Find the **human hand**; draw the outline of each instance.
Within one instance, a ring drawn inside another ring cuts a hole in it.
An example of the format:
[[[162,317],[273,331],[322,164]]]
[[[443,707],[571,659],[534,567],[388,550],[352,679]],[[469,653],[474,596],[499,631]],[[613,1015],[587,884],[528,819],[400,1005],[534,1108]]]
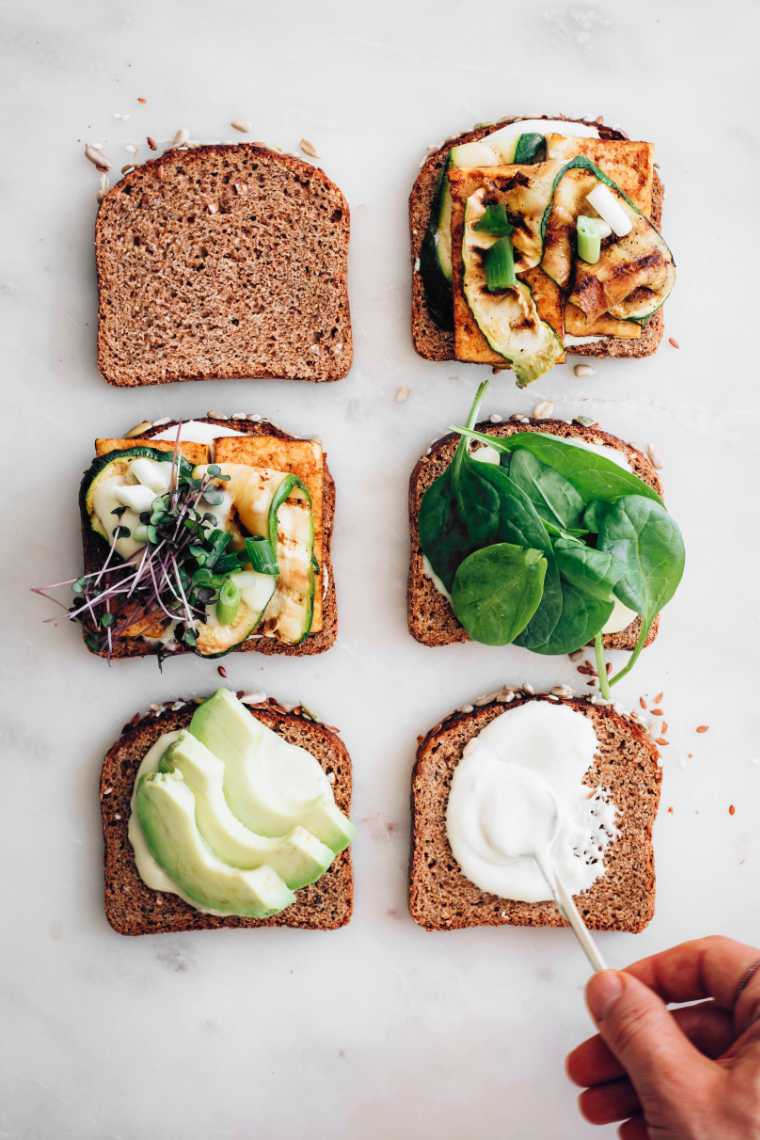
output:
[[[586,987],[587,1004],[600,1032],[573,1050],[567,1059],[568,1076],[584,1089],[579,1098],[579,1109],[589,1122],[600,1125],[625,1120],[618,1132],[621,1140],[760,1140],[760,950],[717,936],[687,942],[629,966],[625,972],[607,971],[594,975]],[[666,1004],[699,1001],[696,1005],[668,1011]]]

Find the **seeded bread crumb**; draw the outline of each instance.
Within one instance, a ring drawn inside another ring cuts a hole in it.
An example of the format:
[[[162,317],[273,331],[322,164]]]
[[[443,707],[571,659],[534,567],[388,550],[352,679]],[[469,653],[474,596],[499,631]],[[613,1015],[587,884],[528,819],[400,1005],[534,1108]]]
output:
[[[409,886],[409,907],[412,918],[430,932],[477,926],[566,926],[554,902],[525,903],[486,893],[465,877],[454,859],[446,833],[446,808],[453,774],[467,743],[498,716],[533,700],[549,700],[546,695],[532,696],[518,691],[510,704],[497,700],[453,714],[430,731],[419,745],[412,780],[412,843]],[[574,900],[587,925],[592,929],[641,932],[654,914],[655,879],[652,831],[660,796],[661,773],[654,744],[640,725],[607,706],[580,699],[561,699],[564,704],[591,719],[600,745],[594,766],[584,781],[590,786],[605,786],[619,811],[618,826],[620,834],[606,850],[604,875]]]
[[[413,469],[409,485],[410,563],[407,594],[408,628],[414,639],[428,646],[438,646],[469,640],[468,635],[456,618],[448,601],[436,588],[424,571],[423,556],[419,541],[419,512],[424,492],[451,463],[458,441],[457,435],[449,434],[435,442]],[[634,473],[661,495],[662,489],[658,474],[650,459],[633,446],[595,426],[586,426],[561,420],[541,419],[525,423],[509,421],[496,424],[486,421],[477,424],[477,431],[502,438],[523,431],[543,432],[569,439],[582,439],[589,443],[602,444],[622,452],[628,460]],[[619,633],[605,634],[603,640],[605,649],[633,650],[640,630],[639,618]],[[646,644],[650,645],[658,633],[659,616],[652,624]]]
[[[136,935],[238,927],[284,926],[317,930],[333,930],[350,922],[353,905],[353,882],[350,848],[341,853],[317,882],[296,892],[296,901],[279,914],[262,920],[229,916],[222,917],[202,913],[174,894],[155,891],[144,885],[138,874],[127,832],[135,775],[145,754],[162,734],[187,727],[197,704],[191,699],[178,708],[171,707],[132,720],[105,756],[101,772],[100,797],[105,859],[105,910],[108,921],[117,934]],[[336,802],[342,811],[350,814],[352,786],[351,759],[337,732],[294,710],[289,712],[270,699],[248,711],[292,744],[302,746],[314,756],[331,779]]]
[[[103,197],[98,213],[95,239],[99,294],[98,365],[105,379],[113,385],[132,386],[196,379],[275,378],[328,381],[345,377],[352,362],[352,339],[347,282],[350,217],[345,197],[320,169],[293,156],[276,153],[254,143],[171,151],[132,170]]]

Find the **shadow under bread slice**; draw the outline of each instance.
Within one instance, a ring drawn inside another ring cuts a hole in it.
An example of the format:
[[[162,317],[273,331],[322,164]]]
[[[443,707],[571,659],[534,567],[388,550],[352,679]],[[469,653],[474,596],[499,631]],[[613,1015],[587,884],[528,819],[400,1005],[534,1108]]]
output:
[[[102,656],[129,657],[195,651],[210,657],[232,650],[307,655],[324,651],[333,645],[337,632],[336,592],[330,551],[335,510],[335,487],[321,446],[317,441],[295,438],[267,421],[241,415],[234,418],[210,415],[187,423],[186,433],[199,439],[181,441],[195,477],[205,476],[214,497],[226,504],[220,507],[201,501],[201,509],[220,514],[206,529],[207,536],[218,525],[231,535],[226,553],[239,551],[243,577],[232,574],[242,600],[231,626],[226,628],[211,615],[198,645],[190,645],[175,637],[169,617],[162,611],[135,615],[135,621],[113,625],[122,635],[111,637],[111,645],[89,641],[89,647]],[[155,448],[165,453],[173,451],[178,421],[163,420],[153,424],[143,422],[123,439],[103,439],[96,441],[97,464],[108,463],[107,458]],[[99,570],[109,557],[109,544],[92,526],[91,470],[85,474],[80,495],[85,575]],[[258,569],[243,558],[246,539],[256,538],[258,551],[266,548],[266,537],[276,557],[275,575],[251,577],[249,572]],[[208,579],[210,588],[219,589],[221,577]],[[274,519],[278,534],[266,533]],[[187,564],[194,573],[200,568],[190,559]],[[278,489],[287,495],[277,503]],[[220,479],[209,473],[219,469]],[[293,484],[289,492],[285,477]]]
[[[167,889],[153,889],[141,877],[130,832],[136,823],[130,819],[137,796],[136,777],[151,749],[161,748],[162,737],[173,743],[192,735],[194,716],[225,693],[224,689],[212,699],[183,699],[153,707],[146,715],[136,714],[104,757],[100,783],[100,802],[104,840],[105,912],[110,925],[120,934],[135,935],[233,927],[287,926],[302,929],[331,930],[349,922],[353,905],[353,882],[348,835],[339,843],[323,832],[324,843],[298,826],[289,838],[301,860],[317,861],[310,875],[290,878],[291,888],[279,879],[289,877],[283,867],[283,843],[247,833],[245,825],[234,819],[231,842],[267,843],[274,848],[275,856],[263,856],[258,874],[263,877],[269,904],[279,911],[261,919],[230,913],[211,913],[176,892],[184,887],[197,893],[193,884],[167,882]],[[229,703],[244,706],[255,727],[277,743],[305,751],[319,767],[338,821],[350,812],[352,783],[351,759],[336,730],[321,724],[301,707],[287,708],[264,696],[240,694]],[[167,764],[159,760],[160,774],[149,779],[148,791],[155,782],[157,792],[174,779],[183,795],[198,795],[191,768],[182,765],[181,756],[172,761],[170,744]],[[218,847],[218,837],[211,833],[214,864],[222,850],[225,863],[231,858],[228,850]],[[225,751],[212,734],[204,738],[214,753]],[[230,906],[230,891],[228,886],[218,901],[216,906]],[[190,855],[183,856],[183,866],[193,865]],[[334,846],[323,859],[327,839]],[[139,859],[145,859],[145,849],[141,843]],[[277,750],[268,760],[270,764],[278,759]],[[204,861],[209,856],[204,838]],[[164,858],[159,838],[158,856]],[[196,808],[195,819],[203,818]],[[229,802],[237,807],[234,795]]]
[[[532,702],[547,702],[570,709],[591,721],[598,745],[593,764],[582,781],[590,791],[602,787],[616,809],[616,835],[604,852],[604,873],[574,899],[585,921],[592,929],[640,932],[654,914],[655,882],[652,830],[660,798],[661,771],[655,746],[641,725],[608,705],[550,694],[535,695],[507,688],[456,711],[428,732],[419,745],[412,777],[412,844],[409,879],[409,907],[413,920],[430,931],[454,930],[472,926],[559,926],[566,925],[553,901],[526,902],[486,892],[464,875],[453,854],[447,831],[447,810],[453,777],[468,744],[498,717],[506,716]]]
[[[455,434],[449,434],[434,442],[412,471],[409,486],[410,559],[407,595],[407,615],[410,634],[423,644],[435,647],[468,640],[468,635],[455,616],[449,600],[436,584],[425,563],[419,535],[419,517],[423,496],[428,489],[451,465],[459,440]],[[495,424],[487,420],[476,425],[479,431],[498,439],[524,432],[536,432],[558,437],[563,440],[608,449],[619,454],[625,465],[659,495],[662,491],[660,479],[651,461],[638,449],[597,426],[559,420],[543,419],[523,422],[513,420]],[[633,650],[641,628],[640,618],[636,617],[621,629],[603,634],[604,649]],[[649,633],[646,644],[651,644],[657,634],[659,619],[655,619]]]

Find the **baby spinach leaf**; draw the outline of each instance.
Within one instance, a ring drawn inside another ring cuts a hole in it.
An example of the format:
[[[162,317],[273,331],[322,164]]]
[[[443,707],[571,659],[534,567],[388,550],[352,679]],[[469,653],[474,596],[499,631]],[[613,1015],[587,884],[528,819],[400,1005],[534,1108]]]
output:
[[[420,545],[435,573],[450,592],[457,568],[462,561],[474,548],[468,532],[461,518],[451,484],[451,468],[447,468],[445,472],[428,488],[423,497],[419,514],[418,526]]]
[[[465,450],[458,468],[452,474],[458,510],[467,530],[473,546],[483,546],[493,541],[497,536],[500,512],[500,492],[487,477],[488,464],[474,460]]]
[[[531,620],[523,631],[515,641],[517,645],[530,650],[536,650],[550,639],[562,615],[563,603],[563,585],[554,555],[547,555],[547,570],[544,582],[544,589],[540,605]]]
[[[624,573],[615,586],[615,593],[623,603],[646,619],[653,617],[672,597],[682,577],[685,563],[685,552],[682,536],[676,523],[660,504],[636,495],[631,495],[620,499],[606,511],[597,540],[598,550],[611,553],[624,566]]]
[[[601,500],[593,500],[587,507],[583,516],[583,524],[588,531],[597,534],[601,528],[602,522],[608,505],[607,501]]]
[[[601,600],[578,589],[568,581],[562,581],[562,609],[560,617],[547,640],[541,644],[531,647],[533,651],[546,655],[558,655],[573,652],[589,642],[608,620],[613,608],[613,602]]]
[[[528,495],[544,522],[563,530],[572,530],[580,528],[584,506],[583,500],[573,485],[555,470],[537,458],[529,451],[522,449],[514,453],[509,472],[510,478]]]
[[[471,536],[466,511],[462,511],[461,506],[467,508],[476,497],[475,492],[476,479],[465,475],[465,485],[459,494],[463,467],[470,458],[467,451],[468,442],[463,436],[459,442],[451,464],[427,489],[421,501],[418,523],[420,546],[436,574],[450,592],[457,567],[476,545]],[[476,422],[478,409],[490,382],[486,381],[478,387],[468,418],[468,427]],[[479,534],[486,532],[489,524],[489,511],[481,512],[478,507],[473,529]]]
[[[452,607],[457,618],[474,640],[490,645],[510,644],[525,627],[540,604],[547,563],[542,553],[534,549],[527,549],[508,543],[499,543],[473,552],[463,561],[455,576],[451,597]]]
[[[597,543],[599,549],[607,550],[623,563],[626,571],[615,587],[615,593],[625,605],[641,614],[641,629],[634,649],[625,667],[609,680],[609,685],[615,684],[633,668],[645,644],[653,621],[659,611],[672,597],[682,577],[685,564],[685,550],[679,527],[661,505],[639,496],[632,495],[622,498],[605,512]]]
[[[586,503],[596,499],[611,501],[626,495],[637,495],[661,502],[660,498],[654,490],[631,472],[606,457],[585,449],[536,432],[522,432],[506,437],[494,437],[474,431],[469,425],[464,428],[452,428],[466,437],[477,439],[501,451],[514,452],[523,448],[555,470],[572,484]]]
[[[596,549],[581,542],[561,538],[554,542],[554,551],[559,569],[565,579],[581,592],[601,601],[613,601],[613,589],[626,570],[624,565],[608,551]]]

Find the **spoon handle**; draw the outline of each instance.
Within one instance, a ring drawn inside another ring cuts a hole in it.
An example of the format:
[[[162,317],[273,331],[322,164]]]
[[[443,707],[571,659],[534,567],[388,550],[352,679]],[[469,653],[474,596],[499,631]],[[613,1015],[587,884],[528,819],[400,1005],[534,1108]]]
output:
[[[570,925],[594,972],[604,971],[607,967],[597,946],[583,920],[572,897],[554,869],[553,881],[556,899],[562,912]]]

